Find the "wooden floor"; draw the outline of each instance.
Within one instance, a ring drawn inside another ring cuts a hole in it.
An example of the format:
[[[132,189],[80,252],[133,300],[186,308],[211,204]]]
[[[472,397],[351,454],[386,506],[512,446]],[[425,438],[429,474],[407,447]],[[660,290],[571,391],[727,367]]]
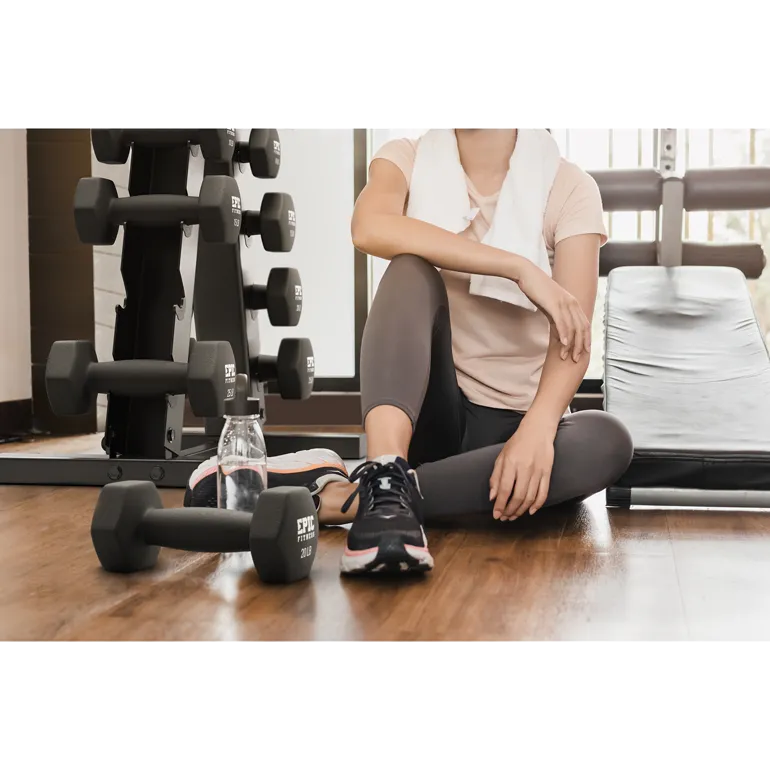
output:
[[[770,639],[770,512],[607,511],[600,495],[578,509],[553,511],[510,524],[485,523],[462,530],[428,532],[437,568],[424,579],[341,579],[337,564],[346,534],[342,528],[324,530],[310,580],[280,587],[260,585],[247,555],[215,556],[165,551],[156,571],[130,576],[107,575],[100,568],[91,546],[89,529],[97,488],[0,487],[0,640],[731,640]],[[182,490],[161,491],[166,506],[181,505]],[[92,438],[69,440],[67,451],[94,446]],[[21,446],[8,445],[3,451],[19,451]]]

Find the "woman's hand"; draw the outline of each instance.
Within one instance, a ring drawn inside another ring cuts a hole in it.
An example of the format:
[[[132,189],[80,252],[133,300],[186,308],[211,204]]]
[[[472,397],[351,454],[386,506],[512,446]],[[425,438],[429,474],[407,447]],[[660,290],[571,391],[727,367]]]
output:
[[[577,299],[564,289],[537,266],[530,264],[523,271],[518,283],[520,289],[548,318],[562,346],[561,357],[565,361],[572,350],[572,359],[577,363],[583,353],[590,354],[590,341],[591,329],[590,324]]]
[[[553,435],[534,426],[526,426],[523,422],[518,430],[506,444],[496,460],[490,482],[490,500],[495,500],[493,515],[495,519],[512,520],[528,512],[532,515],[543,506],[547,498],[554,459]]]

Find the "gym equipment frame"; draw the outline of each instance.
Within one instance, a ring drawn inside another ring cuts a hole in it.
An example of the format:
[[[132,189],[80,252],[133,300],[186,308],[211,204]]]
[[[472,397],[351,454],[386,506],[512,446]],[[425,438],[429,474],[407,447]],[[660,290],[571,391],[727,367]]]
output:
[[[199,240],[194,295],[196,333],[198,341],[213,340],[229,341],[233,349],[238,372],[250,373],[249,361],[260,354],[260,343],[258,319],[245,309],[242,262],[240,251],[241,245],[215,244]],[[366,455],[365,435],[361,433],[348,434],[287,431],[271,431],[268,423],[264,430],[267,452],[271,456],[312,448],[323,447],[334,451],[345,459],[357,459]],[[185,429],[184,446],[202,444],[214,451],[223,426],[223,418],[207,418],[202,429]],[[229,161],[205,161],[204,175],[234,175],[233,163]],[[265,391],[263,385],[251,378],[251,396],[259,399],[262,405],[260,420],[265,423]]]
[[[626,424],[634,438],[635,452],[630,468],[607,492],[607,506],[614,507],[770,508],[770,417],[765,406],[770,395],[770,355],[758,324],[745,279],[758,278],[765,268],[765,256],[759,243],[717,244],[682,241],[684,211],[738,211],[770,208],[770,167],[708,168],[676,173],[677,138],[675,129],[661,129],[658,134],[659,170],[606,171],[595,175],[607,210],[655,210],[658,218],[657,239],[652,243],[611,243],[601,253],[601,273],[609,276],[606,306],[605,409]]]
[[[206,446],[182,446],[185,395],[161,395],[155,398],[135,398],[111,394],[109,398],[102,447],[107,454],[74,455],[0,454],[0,484],[99,486],[118,480],[150,480],[158,486],[183,488],[197,465],[212,453]],[[186,362],[189,348],[192,314],[191,301],[196,259],[194,229],[179,227],[145,227],[128,224],[124,229],[121,268],[125,289],[124,304],[116,307],[113,360],[127,360],[139,358]],[[129,184],[129,195],[156,194],[186,195],[190,153],[188,145],[147,148],[135,143],[132,150]]]

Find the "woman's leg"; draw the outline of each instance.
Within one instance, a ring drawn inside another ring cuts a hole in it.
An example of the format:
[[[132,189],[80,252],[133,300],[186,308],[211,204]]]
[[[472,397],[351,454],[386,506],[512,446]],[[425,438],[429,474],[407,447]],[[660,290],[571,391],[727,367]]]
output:
[[[583,411],[567,416],[561,421],[554,444],[555,457],[546,507],[574,499],[583,499],[608,487],[626,471],[632,459],[633,445],[629,432],[617,418],[602,411]],[[489,481],[495,461],[504,444],[496,444],[421,466],[417,473],[424,499],[424,512],[426,523],[469,514],[492,514],[493,504],[489,499]]]
[[[407,459],[412,467],[447,457],[460,451],[463,431],[463,410],[453,362],[448,301],[445,287],[439,272],[423,259],[410,255],[394,257],[383,276],[369,314],[363,336],[361,356],[361,391],[368,459],[396,456]],[[356,487],[351,483],[333,483],[323,490],[319,515],[323,524],[337,524],[352,521],[356,511],[357,500],[344,515],[339,510]]]
[[[446,289],[438,270],[419,257],[403,254],[392,260],[382,279],[368,317],[362,341],[361,362],[361,395],[369,458],[395,454],[408,459],[414,465],[458,452],[462,436],[461,412],[461,395],[457,385],[452,353],[449,311]]]

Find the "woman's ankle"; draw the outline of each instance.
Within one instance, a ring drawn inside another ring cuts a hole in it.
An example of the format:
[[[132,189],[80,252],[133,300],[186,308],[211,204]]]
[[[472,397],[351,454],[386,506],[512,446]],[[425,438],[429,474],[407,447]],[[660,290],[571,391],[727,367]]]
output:
[[[354,498],[349,508],[344,514],[341,510],[342,507],[356,489],[357,484],[341,480],[329,482],[319,494],[320,503],[318,513],[319,524],[326,526],[341,525],[350,523],[354,520],[358,507],[358,497]]]
[[[373,408],[367,415],[365,422],[368,450],[368,458],[372,459],[377,457],[394,455],[405,458],[408,450],[412,435],[412,424],[410,418],[399,408],[389,405],[381,405]]]

